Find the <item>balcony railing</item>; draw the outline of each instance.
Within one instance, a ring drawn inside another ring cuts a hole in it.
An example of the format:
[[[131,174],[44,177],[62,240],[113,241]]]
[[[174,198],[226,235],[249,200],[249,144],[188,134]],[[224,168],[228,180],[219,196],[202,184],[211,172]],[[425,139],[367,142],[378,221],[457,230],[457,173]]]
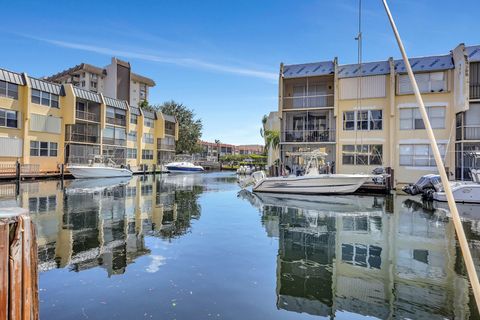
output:
[[[77,110],[76,113],[76,118],[78,119],[90,121],[99,122],[100,120],[98,115],[97,117],[97,114],[90,112],[79,110]]]
[[[335,130],[288,130],[283,132],[283,141],[286,142],[331,142],[335,141]]]
[[[126,140],[120,139],[116,139],[107,137],[103,137],[102,142],[103,140],[103,144],[113,145],[118,146],[126,146]]]
[[[126,126],[126,119],[118,118],[106,117],[106,123],[121,126]]]
[[[175,150],[175,144],[172,144],[162,143],[161,142],[157,144],[157,149],[162,150],[173,150],[171,151]]]
[[[171,129],[167,128],[165,130],[165,134],[174,136],[175,134],[175,129]]]
[[[470,99],[480,99],[480,83],[470,83]]]
[[[334,94],[328,94],[324,95],[313,95],[309,96],[289,97],[283,97],[283,108],[287,110],[292,109],[296,109],[319,108],[324,108],[333,107],[334,101]]]
[[[100,143],[100,139],[99,136],[82,134],[80,133],[66,133],[66,141],[70,142],[74,142],[93,143]]]

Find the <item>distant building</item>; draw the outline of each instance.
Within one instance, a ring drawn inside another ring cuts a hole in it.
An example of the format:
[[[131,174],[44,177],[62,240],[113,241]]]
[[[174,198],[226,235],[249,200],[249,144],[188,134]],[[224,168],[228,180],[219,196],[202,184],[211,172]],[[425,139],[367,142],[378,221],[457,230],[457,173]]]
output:
[[[200,141],[200,145],[202,146],[202,151],[198,154],[196,156],[209,161],[214,161],[218,159],[218,155],[222,156],[229,155],[238,155],[263,154],[264,147],[260,145],[237,145],[222,143],[217,144],[214,142]]]
[[[264,126],[264,130],[267,131],[275,131],[280,132],[280,123],[279,119],[278,112],[270,112],[267,118],[267,120]],[[267,164],[269,167],[273,165],[279,158],[279,148],[274,149],[268,146],[267,147]]]
[[[149,88],[154,87],[155,83],[152,79],[132,72],[130,63],[112,57],[111,62],[107,67],[99,67],[84,63],[82,63],[46,78],[46,80],[62,84],[69,84],[90,91],[104,94],[104,95],[118,99],[128,101],[130,105],[136,107],[143,101],[148,100]]]
[[[287,152],[321,148],[328,153],[327,161],[333,164],[337,173],[369,172],[378,165],[395,169],[395,182],[400,184],[413,182],[424,174],[436,172],[435,162],[403,61],[390,58],[386,60],[359,64],[339,65],[337,59],[321,62],[280,66],[278,115],[281,133],[280,156],[282,162],[292,168],[299,164],[297,157],[289,157]],[[461,44],[447,54],[409,59],[425,103],[445,165],[451,179],[470,179],[469,170],[480,165],[471,152],[480,151],[480,46],[465,46]]]

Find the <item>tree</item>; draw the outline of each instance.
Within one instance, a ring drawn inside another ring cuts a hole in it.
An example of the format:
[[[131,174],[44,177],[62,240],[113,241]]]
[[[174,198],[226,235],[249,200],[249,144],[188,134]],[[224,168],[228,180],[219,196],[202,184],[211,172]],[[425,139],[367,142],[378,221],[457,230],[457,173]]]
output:
[[[276,130],[265,130],[265,141],[266,141],[265,145],[265,149],[270,149],[275,150],[279,147],[280,141],[280,132]]]
[[[165,114],[175,116],[179,125],[179,138],[176,144],[176,154],[187,153],[191,154],[197,152],[199,148],[198,142],[201,137],[203,125],[201,119],[195,119],[195,115],[194,111],[181,103],[178,103],[172,100],[173,101],[166,102],[159,106],[153,107]]]
[[[217,146],[217,161],[220,161],[220,147],[221,141],[219,139],[215,139],[215,143]]]

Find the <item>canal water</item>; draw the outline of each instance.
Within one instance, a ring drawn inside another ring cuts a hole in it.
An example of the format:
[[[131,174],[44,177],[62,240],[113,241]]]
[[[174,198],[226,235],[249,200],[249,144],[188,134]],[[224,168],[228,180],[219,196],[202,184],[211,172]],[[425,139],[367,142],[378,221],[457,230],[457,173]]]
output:
[[[358,319],[369,318],[450,319],[479,319],[452,224],[447,209],[422,204],[419,199],[402,196],[347,196],[285,197],[268,194],[256,195],[238,188],[235,175],[230,173],[211,173],[194,175],[135,176],[131,180],[99,179],[88,181],[46,181],[21,184],[19,194],[15,196],[15,186],[0,185],[1,206],[19,205],[29,209],[37,227],[39,266],[40,319],[311,319],[315,318]],[[464,224],[476,265],[480,267],[480,211],[474,206],[461,206]]]

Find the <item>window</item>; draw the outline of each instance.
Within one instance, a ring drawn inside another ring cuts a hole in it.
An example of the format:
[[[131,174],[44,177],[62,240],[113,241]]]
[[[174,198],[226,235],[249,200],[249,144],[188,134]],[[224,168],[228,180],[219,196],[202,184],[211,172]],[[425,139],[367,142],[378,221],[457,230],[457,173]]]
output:
[[[368,268],[381,269],[381,256],[382,248],[374,245],[367,245],[356,243],[349,244],[342,244],[342,262],[356,266]]]
[[[53,142],[31,141],[30,142],[30,155],[33,156],[56,157],[58,153],[58,143]]]
[[[130,131],[128,134],[128,140],[131,141],[137,141],[137,132],[135,131]]]
[[[434,157],[431,148],[429,144],[400,144],[399,148],[400,154],[400,162],[399,160],[401,166],[422,166],[435,167],[436,165]],[[446,144],[438,144],[440,154],[444,157],[446,150]]]
[[[17,112],[3,109],[0,109],[0,127],[17,128],[18,128],[18,125]]]
[[[382,110],[361,110],[359,111],[348,111],[344,112],[343,119],[344,124],[343,126],[344,130],[348,131],[355,130],[382,130],[383,126],[383,114]]]
[[[137,149],[133,148],[128,148],[127,151],[127,158],[130,159],[136,159],[137,157]]]
[[[153,128],[154,126],[154,120],[149,118],[144,118],[144,125],[147,127]]]
[[[144,143],[151,144],[155,143],[154,142],[154,138],[152,134],[148,133],[144,133],[143,139]]]
[[[416,106],[415,108],[400,108],[400,129],[403,130],[421,129],[425,129],[425,127],[419,110]],[[445,129],[445,107],[441,106],[430,106],[426,107],[428,116],[433,129]]]
[[[97,82],[91,81],[90,84],[91,87],[96,89],[97,87]]]
[[[142,150],[142,159],[147,160],[153,160],[153,150]]]
[[[81,81],[81,86],[84,87],[85,87],[86,83],[85,81]]]
[[[130,123],[133,124],[137,124],[137,115],[135,114],[130,114]]]
[[[0,96],[2,96],[18,100],[18,85],[16,84],[4,81],[0,81]]]
[[[383,149],[383,145],[342,145],[342,163],[345,165],[382,165]]]
[[[446,74],[442,71],[443,72],[419,73],[415,74],[415,78],[419,88],[420,92],[424,93],[439,92],[443,92],[447,90]],[[410,80],[407,74],[398,75],[398,79],[397,94],[412,94],[413,90],[411,85]]]
[[[58,95],[34,89],[32,89],[31,96],[31,101],[32,103],[39,104],[50,107],[59,108],[59,97]]]

